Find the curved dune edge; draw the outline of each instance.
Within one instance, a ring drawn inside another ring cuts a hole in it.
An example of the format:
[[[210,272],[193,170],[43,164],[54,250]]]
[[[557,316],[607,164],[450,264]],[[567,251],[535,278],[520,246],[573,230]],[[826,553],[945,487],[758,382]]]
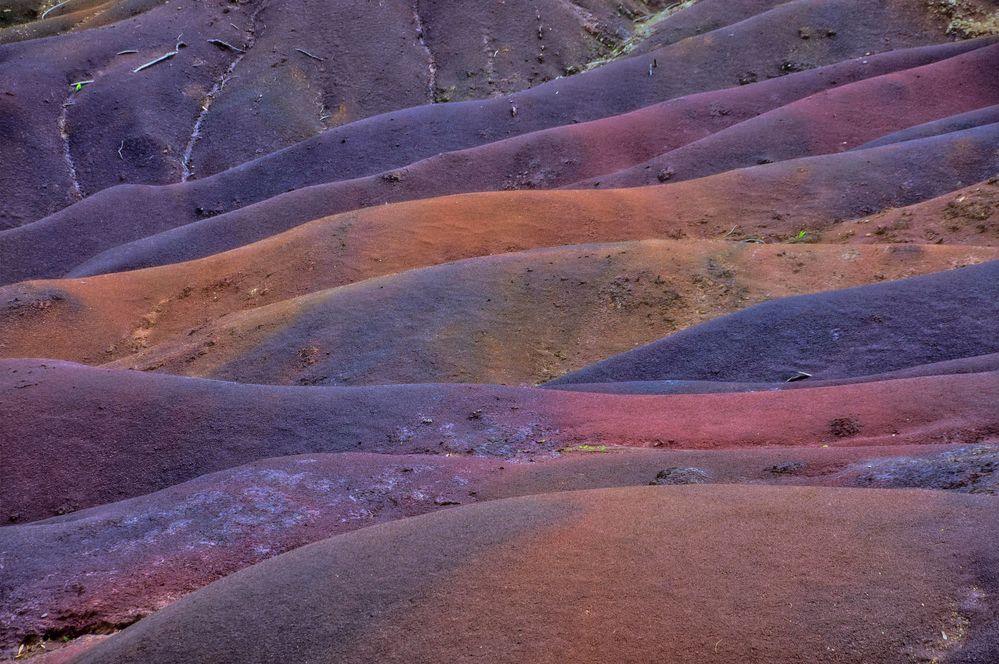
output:
[[[907,207],[888,209],[865,218],[842,222],[828,240],[853,243],[912,242],[926,242],[944,244],[980,244],[993,245],[999,237],[999,174],[983,182]]]
[[[688,180],[736,168],[852,149],[878,138],[927,122],[994,105],[999,87],[991,73],[999,62],[999,46],[993,45],[943,61],[900,72],[896,72],[819,92],[717,132],[711,135],[622,170],[575,183],[573,187],[581,188],[599,186],[609,188],[656,184],[666,177],[671,181]],[[934,107],[926,104],[926,94],[945,86],[953,92],[953,98]]]
[[[211,320],[166,321],[166,330],[158,336],[154,327],[138,326],[142,349],[107,366],[265,384],[336,385],[447,382],[518,384],[540,383],[633,348],[764,301],[779,302],[781,297],[869,284],[997,259],[995,249],[916,247],[848,251],[834,246],[765,246],[715,242],[644,241],[635,243],[566,247],[471,260],[395,275],[319,292]],[[56,350],[34,326],[23,336],[53,356]],[[93,335],[89,354],[92,358],[118,339]],[[98,306],[68,298],[56,307],[96,311]],[[70,317],[55,328],[86,330]],[[51,324],[57,316],[40,316],[41,322]],[[182,303],[188,311],[197,311],[195,302]],[[872,344],[880,331],[871,326]]]
[[[638,450],[601,446],[576,446],[559,458],[524,464],[484,458],[352,453],[306,455],[269,459],[207,475],[151,494],[26,525],[0,528],[0,550],[5,551],[6,598],[22,609],[16,614],[0,614],[0,648],[31,641],[41,635],[90,633],[130,623],[219,578],[264,559],[334,535],[385,522],[485,500],[570,490],[643,485],[746,484],[919,488],[995,494],[999,480],[987,470],[999,460],[999,445],[975,445],[756,449],[706,451]]]
[[[797,99],[825,89],[847,87],[883,93],[902,82],[908,90],[919,81],[919,71],[957,70],[957,81],[975,77],[973,67],[964,75],[962,49],[971,63],[992,51],[984,47],[967,51],[972,44],[960,43],[943,46],[909,49],[838,63],[749,85],[689,95],[600,120],[559,126],[432,157],[373,175],[298,188],[228,212],[193,203],[190,195],[181,196],[181,188],[129,188],[94,196],[36,225],[0,235],[0,247],[16,246],[18,250],[0,274],[0,279],[61,276],[72,267],[75,275],[168,263],[205,256],[255,241],[313,219],[361,207],[473,191],[556,187],[643,161]],[[915,118],[928,117],[974,103],[951,95],[946,102],[908,113]],[[83,242],[65,243],[59,230],[89,228]],[[847,138],[860,126],[868,127],[867,136],[876,135],[875,121],[848,125]],[[832,122],[817,131],[826,134],[844,133],[843,122]],[[766,145],[781,133],[754,135],[750,143]],[[905,124],[896,112],[881,120],[882,127]],[[137,218],[128,212],[137,205],[157,212]],[[821,146],[810,146],[807,155],[822,151]],[[975,97],[988,99],[987,87]],[[799,127],[799,131],[816,131],[814,127]],[[86,261],[101,248],[107,251]],[[165,223],[177,227],[163,231]],[[762,152],[749,163],[756,164]]]
[[[844,223],[833,224],[830,218],[870,204],[893,205],[899,196],[925,199],[949,188],[934,169],[940,166],[947,177],[976,179],[994,170],[995,155],[988,152],[998,124],[876,149],[774,164],[668,186],[608,192],[527,192],[460,196],[379,207],[320,220],[247,247],[191,263],[111,277],[94,282],[108,284],[121,295],[96,308],[119,313],[115,334],[89,328],[111,349],[110,357],[131,345],[128,336],[139,334],[139,346],[166,306],[199,309],[191,304],[210,302],[217,313],[266,304],[277,299],[436,262],[532,247],[609,239],[618,240],[691,235],[714,238],[758,232],[785,239],[805,230],[808,239],[842,230]],[[996,231],[985,183],[986,198],[969,204],[959,195],[944,210],[947,226],[988,243]],[[28,286],[5,287],[6,320],[16,330],[22,323],[25,301],[48,309],[50,315],[70,307],[68,302],[60,306],[59,294]],[[872,179],[859,165],[896,168],[902,159],[913,177],[903,189],[891,178]],[[59,347],[65,342],[50,335],[46,353],[94,362],[100,358]],[[956,173],[947,155],[956,150],[967,156],[973,144],[978,158],[964,160]],[[840,188],[856,177],[863,178],[846,198]],[[913,188],[920,177],[928,188],[918,196]],[[858,230],[854,225],[841,232],[847,239]],[[180,303],[198,290],[203,297]],[[941,240],[930,228],[926,229],[929,239]],[[932,219],[933,206],[920,219]],[[906,215],[913,211],[896,210],[888,214]],[[807,163],[813,174],[799,171]],[[36,354],[26,347],[17,354]]]
[[[289,662],[742,663],[993,663],[999,654],[999,132],[999,18],[995,0],[393,0],[9,0],[0,10],[0,532],[0,660],[43,664]]]
[[[494,661],[539,661],[552,655],[574,661],[647,661],[665,653],[712,663],[759,656],[774,662],[800,661],[820,650],[827,661],[893,662],[908,656],[967,655],[995,648],[994,577],[986,571],[999,561],[992,543],[999,524],[990,499],[919,492],[713,486],[617,489],[553,494],[490,502],[368,528],[293,551],[230,576],[178,602],[90,650],[73,662],[266,662],[293,652],[301,659],[455,661],[486,651]],[[459,620],[464,629],[446,628]]]
[[[35,282],[0,288],[0,356],[60,359],[228,379],[243,382],[297,384],[358,384],[436,382],[540,383],[710,319],[765,300],[935,272],[999,258],[999,248],[898,246],[846,248],[829,245],[757,245],[718,241],[648,241],[568,246],[473,259],[389,275],[333,289],[325,287],[418,260],[413,247],[394,261],[383,244],[382,260],[370,260],[363,249],[330,251],[328,265],[319,264],[293,250],[280,249],[280,256],[247,253],[231,260],[82,279]]]
[[[848,378],[893,371],[919,365],[999,352],[999,340],[993,322],[999,315],[999,260],[980,265],[890,282],[771,301],[696,326],[558,378],[550,384],[624,382],[679,379],[730,382],[777,382],[803,377],[820,380]]]
[[[94,368],[50,361],[8,360],[0,364],[0,420],[5,428],[0,445],[9,474],[0,491],[4,522],[26,522],[151,492],[209,473],[270,457],[307,453],[351,451],[402,454],[456,454],[527,460],[551,456],[561,449],[582,445],[613,445],[675,449],[745,448],[767,446],[851,446],[954,443],[975,444],[996,435],[999,424],[994,406],[999,377],[997,372],[929,376],[819,388],[761,392],[656,396],[614,395],[480,385],[425,385],[343,388],[262,386]],[[25,418],[31,412],[60,413],[59,417]]]
[[[686,380],[682,379],[646,380],[584,383],[549,383],[542,386],[547,388],[572,391],[617,394],[692,394],[803,389],[937,375],[976,373],[999,370],[999,352],[984,355],[964,357],[956,359],[929,363],[882,373],[835,379],[817,380],[812,377],[798,376],[799,380],[776,382],[741,382],[710,380]]]
[[[351,3],[333,3],[317,22],[313,6],[292,0],[250,0],[235,5],[194,3],[177,12],[177,4],[135,2],[105,3],[104,11],[71,32],[4,45],[4,78],[15,98],[3,98],[4,119],[22,130],[0,144],[0,157],[8,167],[0,227],[10,227],[45,216],[95,192],[122,183],[166,184],[211,174],[315,138],[325,130],[387,112],[452,99],[472,100],[519,91],[548,81],[608,50],[599,40],[614,40],[617,32],[629,31],[645,7],[635,0],[589,2],[591,23],[581,19],[575,7],[556,0],[516,0],[484,7],[423,0],[417,8],[406,2],[359,8]],[[905,22],[918,32],[910,37],[914,45],[942,40],[941,26]],[[67,169],[59,134],[50,130],[61,116],[67,118],[69,144],[77,169]],[[179,51],[171,60],[135,76],[134,68],[171,50]],[[483,35],[509,49],[489,58],[482,43]],[[539,20],[523,20],[543,11],[544,39],[539,40]],[[433,36],[421,36],[423,20],[433,23]],[[79,79],[95,81],[78,90],[67,87]],[[540,63],[536,58],[542,45],[549,51]],[[31,187],[47,175],[48,188]],[[337,66],[332,65],[332,44],[337,44]],[[223,40],[232,47],[218,47],[210,39]],[[73,20],[50,15],[56,24]],[[186,47],[177,47],[180,34]]]

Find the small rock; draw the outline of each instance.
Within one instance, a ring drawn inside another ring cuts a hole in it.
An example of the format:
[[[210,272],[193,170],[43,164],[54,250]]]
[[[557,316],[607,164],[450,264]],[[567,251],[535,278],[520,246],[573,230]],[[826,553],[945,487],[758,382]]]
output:
[[[708,472],[695,467],[672,467],[663,470],[658,473],[653,481],[648,484],[655,486],[695,484],[701,484],[707,482],[709,478]]]
[[[805,464],[801,462],[785,462],[781,463],[775,464],[766,469],[769,473],[780,475],[792,475],[800,473],[805,468]]]
[[[829,426],[831,435],[840,438],[850,437],[859,434],[861,430],[861,423],[856,418],[850,417],[831,419]]]

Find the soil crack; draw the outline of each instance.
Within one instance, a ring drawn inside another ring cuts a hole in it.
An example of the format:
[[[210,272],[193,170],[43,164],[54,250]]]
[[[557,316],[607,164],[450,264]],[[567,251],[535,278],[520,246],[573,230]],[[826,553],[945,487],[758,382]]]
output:
[[[192,128],[191,134],[181,158],[181,182],[186,182],[193,176],[194,172],[192,162],[193,152],[201,136],[201,129],[210,110],[215,101],[222,92],[227,82],[231,79],[234,72],[242,59],[246,57],[257,41],[257,20],[260,13],[267,8],[269,2],[265,0],[253,11],[250,17],[250,25],[245,32],[249,35],[244,42],[244,48],[236,56],[214,84],[202,102],[201,109]]]
[[[437,67],[435,58],[425,38],[425,27],[419,11],[419,0],[412,0],[412,12],[418,40],[426,54],[428,61],[428,96],[430,103],[434,102],[436,97],[437,83]]]
[[[75,103],[72,91],[63,102],[58,120],[58,127],[63,146],[63,157],[68,169],[70,180],[70,196],[75,200],[79,200],[83,198],[82,190],[80,186],[75,162],[72,155],[70,143],[70,138],[68,130],[68,114],[69,110]]]

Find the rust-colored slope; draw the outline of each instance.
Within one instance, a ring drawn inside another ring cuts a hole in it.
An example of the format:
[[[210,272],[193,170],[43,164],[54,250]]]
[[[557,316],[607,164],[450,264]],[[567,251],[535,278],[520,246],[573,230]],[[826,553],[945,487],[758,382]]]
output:
[[[156,269],[82,279],[24,283],[0,289],[0,355],[7,357],[49,357],[99,364],[117,360],[122,364],[190,374],[236,377],[243,381],[348,383],[446,381],[537,383],[688,326],[766,299],[910,276],[999,258],[999,249],[970,247],[867,247],[858,249],[825,245],[758,245],[718,241],[643,241],[628,243],[550,249],[471,260],[370,281],[345,289],[327,290],[400,268],[404,257],[356,255],[354,271],[348,253],[311,263],[291,247],[258,256],[251,252]],[[259,345],[273,345],[279,337],[288,343],[250,373],[238,368]],[[422,260],[436,262],[429,251]]]
[[[883,209],[913,204],[986,179],[999,171],[999,152],[994,147],[999,134],[999,123],[877,148],[781,162],[665,186],[602,191],[502,192],[451,197],[368,208],[314,221],[265,241],[247,251],[288,246],[289,255],[305,257],[314,264],[329,263],[329,252],[353,254],[359,247],[389,262],[400,250],[421,257],[418,263],[408,260],[392,270],[489,253],[587,241],[606,241],[670,237],[786,240],[806,229],[809,242],[826,236],[821,232],[843,220],[864,217]],[[172,237],[163,248],[156,236],[98,257],[73,270],[72,276],[86,276],[172,260]],[[268,216],[255,214],[243,220],[265,229],[262,233],[250,228],[250,238],[268,234]],[[478,244],[473,254],[456,246]],[[268,261],[277,268],[282,261]]]
[[[372,208],[317,221],[248,247],[191,263],[86,280],[18,285],[3,288],[4,355],[43,354],[101,363],[141,347],[148,335],[172,334],[232,312],[373,277],[447,261],[526,248],[593,241],[672,236],[743,237],[764,231],[786,237],[805,227],[808,241],[822,228],[858,209],[887,206],[898,200],[926,198],[976,174],[999,168],[993,142],[999,129],[992,126],[866,150],[763,166],[673,185],[602,192],[516,192],[460,196]],[[903,186],[890,175],[903,166],[909,175]],[[988,244],[990,233],[976,234]],[[95,311],[85,313],[84,302]],[[86,329],[88,334],[68,333]]]
[[[994,323],[999,317],[999,260],[986,264],[890,282],[788,298],[763,303],[683,331],[557,379],[555,383],[598,383],[624,381],[687,380],[770,383],[803,378],[822,380],[862,377],[927,364],[999,352],[999,332]]]
[[[450,382],[517,384],[542,382],[696,324],[765,300],[936,271],[998,258],[997,250],[941,247],[857,250],[831,246],[762,246],[720,242],[647,241],[634,243],[557,248],[464,261],[322,291],[231,315],[217,315],[206,324],[191,326],[204,292],[182,305],[188,315],[172,319],[169,302],[143,320],[129,337],[101,334],[100,300],[115,314],[108,293],[97,293],[98,302],[71,296],[54,306],[70,315],[61,321],[57,312],[32,317],[43,325],[33,325],[17,336],[31,345],[15,354],[28,357],[46,349],[51,357],[61,341],[69,347],[64,359],[95,358],[110,344],[139,352],[115,361],[115,366],[255,383],[284,384],[364,384]]]
[[[999,458],[999,445],[944,446],[939,445],[849,448],[771,448],[698,452],[593,447],[567,450],[562,457],[522,465],[494,459],[447,456],[345,453],[304,455],[270,459],[203,476],[155,493],[29,524],[0,528],[0,549],[5,552],[4,598],[10,613],[0,612],[0,651],[49,633],[83,633],[132,622],[225,575],[297,547],[371,525],[484,500],[571,490],[627,486],[731,483],[940,489],[965,493],[991,493],[999,489],[999,479],[988,471]]]
[[[494,662],[649,662],[668,655],[678,660],[717,663],[740,661],[797,662],[810,660],[885,663],[950,655],[974,658],[996,649],[995,599],[998,519],[990,498],[920,492],[713,486],[707,487],[636,488],[565,493],[484,503],[361,530],[274,558],[214,584],[124,631],[73,661],[77,663],[170,663],[195,659],[206,663],[292,661],[470,661],[487,652]]]
[[[35,223],[0,232],[0,281],[9,282],[35,277],[56,277],[101,251],[144,237],[192,223],[191,237],[181,236],[149,256],[130,256],[131,263],[107,261],[107,269],[140,267],[199,257],[250,242],[348,206],[382,201],[329,201],[322,194],[326,188],[291,191],[302,187],[396,170],[412,162],[443,152],[494,142],[500,139],[560,123],[536,124],[545,118],[539,115],[529,125],[524,111],[511,118],[509,108],[495,109],[496,101],[470,107],[459,103],[421,107],[345,125],[308,142],[211,177],[163,187],[131,185],[110,188]],[[739,99],[776,96],[776,103],[816,89],[943,59],[982,46],[980,40],[900,50],[793,74],[774,81],[702,95],[711,127],[725,121],[710,117],[730,108]],[[396,183],[382,183],[379,190],[383,197],[407,186],[405,178]],[[472,172],[466,177],[472,188],[489,188],[488,180]],[[514,123],[500,133],[482,129],[499,118]],[[533,168],[519,167],[502,177],[518,181]],[[549,163],[547,158],[530,151],[527,165]],[[727,103],[720,110],[712,106],[713,93]],[[765,110],[755,104],[746,109],[750,114]],[[583,125],[578,131],[586,133],[587,140],[596,140]],[[548,167],[565,169],[559,158]],[[677,127],[681,121],[678,117],[667,117]],[[250,205],[273,196],[274,201]],[[551,95],[545,96],[546,104],[554,101]],[[71,232],[74,242],[65,242]],[[486,116],[473,121],[475,114]]]
[[[953,245],[962,244],[994,245],[999,239],[999,175],[988,180],[924,202],[900,208],[893,208],[871,216],[839,224],[825,236],[830,240],[854,244],[867,243],[921,242]]]

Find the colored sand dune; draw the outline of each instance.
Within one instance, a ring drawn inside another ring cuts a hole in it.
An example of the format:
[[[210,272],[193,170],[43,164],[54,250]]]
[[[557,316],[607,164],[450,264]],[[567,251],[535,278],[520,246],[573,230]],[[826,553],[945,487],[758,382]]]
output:
[[[45,664],[311,662],[999,662],[999,8],[993,0],[761,0],[315,1],[13,0],[0,13],[0,660]]]

